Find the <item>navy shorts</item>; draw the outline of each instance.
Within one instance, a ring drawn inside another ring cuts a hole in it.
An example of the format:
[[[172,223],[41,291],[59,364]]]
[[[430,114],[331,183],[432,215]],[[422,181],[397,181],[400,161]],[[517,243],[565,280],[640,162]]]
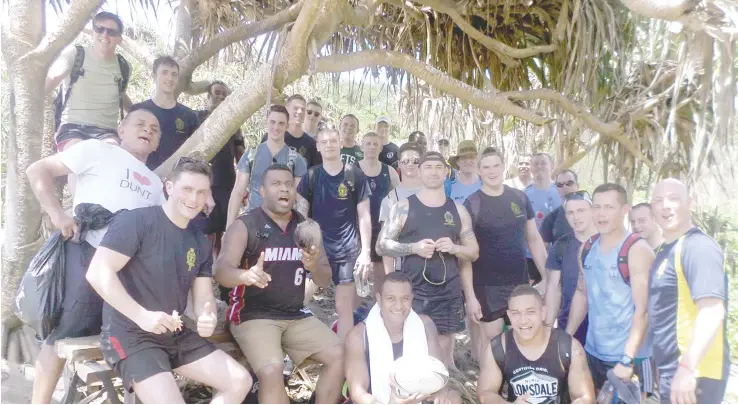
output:
[[[119,141],[117,129],[103,128],[92,125],[84,125],[67,123],[60,126],[54,136],[55,143],[57,150],[61,151],[64,150],[64,145],[69,141],[75,139],[83,140],[96,139],[103,141],[109,139]]]
[[[638,378],[641,383],[641,391],[647,393],[654,393],[655,383],[655,366],[653,357],[634,360],[634,373]],[[586,352],[587,360],[594,384],[596,389],[600,389],[607,380],[607,372],[618,364],[617,362],[602,361]]]
[[[65,264],[65,285],[63,307],[59,323],[46,340],[47,344],[52,345],[58,340],[69,338],[75,338],[96,335],[101,333],[103,300],[86,280],[86,273],[96,249],[85,241],[78,244],[67,240],[64,244]]]
[[[185,326],[180,332],[158,335],[142,331],[138,332],[127,331],[104,333],[101,337],[101,349],[106,361],[121,376],[125,388],[132,392],[134,382],[141,382],[159,373],[168,372],[201,359],[216,351],[215,346]],[[120,341],[130,342],[127,344],[136,348],[133,352],[127,353]]]
[[[464,301],[462,296],[438,300],[430,300],[422,298],[415,298],[412,304],[412,308],[416,313],[427,315],[434,322],[439,334],[443,335],[460,332],[465,329],[464,318],[465,313],[464,306]]]
[[[357,258],[347,261],[333,261],[329,259],[330,264],[332,272],[332,279],[334,284],[338,285],[354,283],[354,269],[356,262]]]
[[[477,299],[480,304],[482,312],[482,322],[492,322],[498,319],[505,318],[508,307],[508,301],[511,293],[518,285],[500,286],[494,286],[474,285],[474,292]]]

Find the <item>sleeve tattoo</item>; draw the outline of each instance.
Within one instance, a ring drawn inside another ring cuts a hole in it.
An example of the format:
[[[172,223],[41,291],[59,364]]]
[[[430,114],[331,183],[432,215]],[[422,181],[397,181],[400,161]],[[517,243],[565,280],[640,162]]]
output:
[[[581,292],[586,293],[586,285],[584,275],[584,273],[581,269],[579,272],[577,284],[576,289]]]
[[[377,253],[382,256],[399,257],[406,256],[412,254],[412,243],[399,243],[398,240],[400,233],[408,214],[408,207],[407,203],[402,201],[395,204],[391,209],[389,221],[383,226],[378,237],[376,248]]]

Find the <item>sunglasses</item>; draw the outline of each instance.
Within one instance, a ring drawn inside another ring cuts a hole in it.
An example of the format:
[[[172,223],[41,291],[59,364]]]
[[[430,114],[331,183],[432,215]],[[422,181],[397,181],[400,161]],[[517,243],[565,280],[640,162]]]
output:
[[[400,160],[400,163],[404,165],[413,164],[419,164],[420,160],[420,158],[407,158]]]
[[[183,156],[178,159],[175,164],[174,168],[177,168],[185,164],[201,162],[201,160],[186,156]]]
[[[591,202],[591,197],[589,193],[585,190],[580,190],[575,192],[569,193],[564,196],[564,199],[568,201],[571,200],[584,200],[590,202]]]
[[[567,187],[571,187],[575,185],[577,183],[573,180],[570,180],[566,182],[557,182],[556,185],[559,188]]]
[[[121,35],[119,31],[115,29],[105,27],[97,25],[93,25],[93,30],[98,34],[102,34],[106,32],[107,32],[108,36],[113,37],[117,37]]]
[[[311,115],[317,117],[319,117],[321,114],[321,112],[308,110],[306,112],[307,115]]]

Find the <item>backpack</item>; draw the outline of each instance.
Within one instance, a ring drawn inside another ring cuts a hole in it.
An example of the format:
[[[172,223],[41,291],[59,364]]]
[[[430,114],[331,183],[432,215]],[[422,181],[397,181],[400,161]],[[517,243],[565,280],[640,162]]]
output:
[[[297,151],[292,147],[288,146],[288,161],[286,165],[290,168],[294,177],[295,167],[295,162],[298,157],[301,157]],[[255,164],[257,150],[255,147],[254,151],[254,155],[253,159],[250,159],[249,175],[249,179],[253,179],[253,176],[252,176]],[[275,162],[273,159],[273,163]]]
[[[60,89],[54,102],[55,114],[55,129],[58,129],[61,123],[61,116],[70,97],[73,86],[80,77],[84,75],[84,70],[83,66],[85,57],[85,49],[80,45],[75,45],[76,51],[73,65],[70,74],[69,82],[66,89]],[[130,77],[131,69],[129,64],[121,54],[116,54],[117,59],[122,78],[117,80],[118,88],[120,114],[122,120],[123,117],[123,99]]]
[[[642,238],[636,234],[631,233],[626,239],[618,253],[618,260],[617,258],[618,269],[623,280],[628,285],[630,285],[630,275],[628,263],[628,254],[631,247]],[[599,238],[601,234],[595,234],[587,240],[584,244],[581,257],[581,263],[583,268],[587,256],[589,253],[593,245]]]
[[[348,163],[344,165],[344,179],[343,183],[346,184],[351,192],[354,202],[358,202],[358,198],[356,184],[356,169],[354,165]],[[307,200],[309,204],[309,210],[308,217],[312,218],[313,198],[313,193],[317,180],[317,170],[318,166],[313,166],[308,171],[307,178],[308,176],[308,183]]]

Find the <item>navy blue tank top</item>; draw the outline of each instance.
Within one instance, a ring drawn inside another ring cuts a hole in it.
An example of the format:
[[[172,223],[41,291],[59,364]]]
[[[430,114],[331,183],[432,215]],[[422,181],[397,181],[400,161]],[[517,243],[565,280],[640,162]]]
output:
[[[380,230],[379,218],[381,205],[382,200],[388,195],[391,189],[391,179],[388,166],[381,162],[381,169],[379,175],[374,177],[366,176],[372,193],[370,197],[370,207],[372,227],[372,235],[376,238]]]

